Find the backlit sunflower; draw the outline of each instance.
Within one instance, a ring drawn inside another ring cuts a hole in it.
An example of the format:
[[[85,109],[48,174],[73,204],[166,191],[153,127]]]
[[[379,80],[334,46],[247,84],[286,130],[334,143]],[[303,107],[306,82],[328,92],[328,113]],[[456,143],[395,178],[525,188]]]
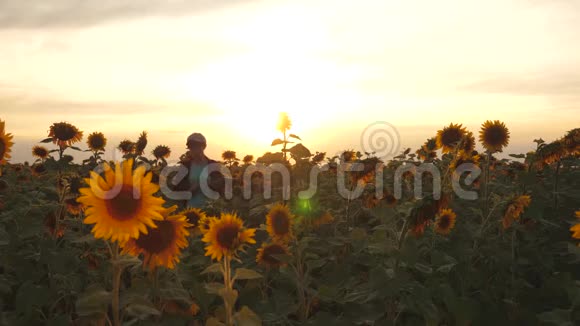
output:
[[[256,262],[261,265],[268,268],[276,268],[287,265],[275,256],[289,255],[290,254],[287,246],[284,244],[274,242],[272,243],[265,243],[258,249],[256,258]]]
[[[509,228],[513,222],[518,220],[526,208],[530,205],[531,201],[531,197],[528,195],[521,195],[511,200],[506,209],[504,213],[504,216],[502,220],[502,224],[505,229]]]
[[[549,165],[558,162],[563,158],[567,156],[568,154],[567,148],[562,140],[557,140],[547,144],[543,144],[538,150],[536,156],[536,161],[538,166],[541,167],[545,165]]]
[[[0,121],[0,165],[6,164],[8,159],[12,158],[11,157],[10,152],[11,154],[11,148],[14,143],[12,141],[13,137],[10,133],[6,133],[5,130],[5,122],[1,120]]]
[[[94,152],[106,150],[105,149],[107,143],[107,140],[102,132],[92,132],[87,138],[87,144],[90,150]]]
[[[469,153],[475,150],[475,142],[476,144],[475,138],[472,132],[467,132],[465,136],[462,138],[460,146],[461,150],[465,151],[465,152]]]
[[[91,177],[84,180],[91,186],[80,189],[81,197],[77,200],[86,207],[86,213],[85,224],[95,224],[92,231],[95,237],[122,243],[132,238],[138,238],[140,233],[148,233],[147,226],[155,228],[154,220],[161,220],[164,200],[153,195],[159,190],[159,186],[151,183],[152,173],[146,173],[145,166],[140,166],[133,170],[133,159],[116,163],[115,169],[104,163],[104,178],[91,170]]]
[[[273,206],[270,210],[266,217],[267,232],[274,241],[281,242],[288,242],[292,237],[292,226],[294,217],[291,213],[289,207],[280,203]]]
[[[236,153],[235,151],[227,150],[222,153],[222,158],[224,161],[237,160]]]
[[[138,155],[143,155],[145,149],[148,143],[147,136],[147,132],[145,131],[143,131],[140,135],[136,143],[135,144],[135,153]]]
[[[283,132],[291,128],[292,123],[286,112],[282,112],[279,114],[279,118],[277,124],[277,130]]]
[[[37,146],[39,145],[32,147],[32,155],[42,160],[46,159],[49,155],[49,151],[43,146]]]
[[[437,143],[437,147],[442,149],[443,153],[447,153],[453,151],[455,147],[456,147],[466,134],[466,130],[462,126],[461,124],[455,124],[451,123],[449,126],[445,127],[437,132],[437,136],[436,139]]]
[[[572,237],[576,239],[580,239],[580,223],[578,223],[576,224],[570,228],[571,229],[569,230],[573,232]],[[580,211],[576,211],[575,214],[577,219],[580,219]]]
[[[169,147],[164,145],[158,145],[152,152],[152,153],[156,159],[166,159],[170,157],[171,151]]]
[[[251,164],[254,160],[254,159],[253,155],[248,155],[244,156],[244,157],[242,161],[245,164]]]
[[[121,151],[123,155],[131,154],[135,152],[135,143],[132,142],[132,141],[125,139],[126,140],[121,141],[118,146],[117,148]]]
[[[450,209],[442,209],[436,217],[434,228],[437,233],[446,235],[450,233],[450,231],[454,228],[456,221],[456,214]]]
[[[39,176],[44,175],[47,171],[47,170],[46,166],[42,163],[35,163],[37,164],[33,164],[31,168],[31,173],[35,176]]]
[[[213,221],[218,219],[216,217],[208,216],[204,216],[199,220],[198,227],[202,234],[204,234],[209,231],[211,224],[212,220]]]
[[[176,205],[161,212],[165,219],[153,221],[155,228],[147,227],[147,232],[141,233],[137,239],[129,239],[123,246],[123,253],[138,256],[143,253],[144,258],[143,265],[153,271],[156,267],[163,266],[173,269],[180,260],[179,258],[182,249],[188,246],[187,236],[190,234],[187,229],[190,225],[184,215],[180,214],[174,215],[169,215],[176,209]]]
[[[562,140],[566,149],[570,155],[579,155],[580,153],[580,128],[577,128],[570,131],[566,134]]]
[[[332,214],[328,211],[323,211],[319,216],[314,219],[313,224],[314,226],[319,227],[323,225],[331,224],[334,220],[334,218]]]
[[[492,153],[497,152],[502,152],[503,147],[507,146],[509,142],[510,134],[508,129],[503,122],[501,122],[498,120],[492,121],[488,120],[483,124],[479,135],[479,139],[485,149]]]
[[[238,250],[243,250],[246,244],[253,244],[257,242],[254,239],[255,229],[245,228],[241,219],[236,214],[222,213],[219,219],[210,220],[210,227],[201,240],[206,243],[206,256],[211,256],[211,258],[220,261],[224,256],[233,257],[235,256]]]
[[[78,128],[66,122],[61,122],[57,123],[53,123],[50,128],[48,137],[52,139],[53,143],[57,145],[62,148],[70,146],[75,143],[81,141],[83,136],[83,132],[78,130]]]
[[[184,215],[186,217],[187,221],[191,226],[190,227],[193,231],[194,235],[198,231],[199,231],[200,222],[206,218],[207,217],[206,215],[201,209],[197,208],[189,208],[179,213],[181,214],[179,215]]]
[[[84,209],[82,204],[78,202],[76,198],[69,198],[65,200],[66,207],[68,212],[73,215],[79,215]]]
[[[454,172],[460,167],[464,164],[472,164],[479,167],[480,163],[480,157],[477,155],[472,155],[468,152],[460,151],[450,164],[449,168]],[[455,178],[456,177],[460,177],[460,174],[454,173]]]

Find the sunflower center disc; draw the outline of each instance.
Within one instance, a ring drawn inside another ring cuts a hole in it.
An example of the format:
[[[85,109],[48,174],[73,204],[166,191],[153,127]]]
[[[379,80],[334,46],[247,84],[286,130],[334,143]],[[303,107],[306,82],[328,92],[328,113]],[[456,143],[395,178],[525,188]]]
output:
[[[447,216],[442,216],[439,223],[439,227],[443,230],[447,230],[449,228],[450,224],[450,218]]]
[[[124,185],[119,193],[114,198],[107,200],[107,208],[108,212],[113,219],[124,221],[133,218],[139,209],[141,202],[139,198],[134,198],[133,191],[133,187],[126,185]]]
[[[232,225],[230,226],[226,226],[218,230],[217,235],[217,241],[219,245],[223,248],[229,249],[233,249],[237,242],[239,231],[240,231],[237,225]]]
[[[442,137],[442,141],[444,145],[449,146],[450,146],[459,141],[460,141],[462,136],[460,131],[458,130],[453,129],[445,132]]]
[[[6,147],[3,139],[0,139],[0,161],[3,158],[5,153]]]
[[[173,226],[170,221],[156,221],[157,228],[155,229],[148,228],[148,234],[143,234],[136,240],[136,244],[145,250],[149,253],[156,254],[161,252],[168,248],[173,241],[175,237],[175,231]]]
[[[501,145],[505,139],[505,135],[504,131],[500,128],[494,127],[496,128],[490,128],[490,129],[487,134],[487,142],[491,144],[492,145]]]
[[[187,222],[193,225],[193,227],[197,227],[199,224],[200,216],[195,212],[189,212],[186,214]]]
[[[66,141],[70,140],[74,138],[76,134],[75,130],[69,126],[63,125],[64,126],[59,126],[55,131],[55,135],[58,139],[62,141]]]
[[[265,246],[262,259],[267,263],[271,265],[275,265],[280,263],[281,262],[272,255],[283,255],[286,253],[285,252],[281,246],[277,245],[271,245],[266,247]]]
[[[276,214],[278,215],[273,216],[272,221],[273,228],[275,233],[279,235],[283,235],[288,233],[289,229],[289,221],[287,217],[285,215],[281,214]]]

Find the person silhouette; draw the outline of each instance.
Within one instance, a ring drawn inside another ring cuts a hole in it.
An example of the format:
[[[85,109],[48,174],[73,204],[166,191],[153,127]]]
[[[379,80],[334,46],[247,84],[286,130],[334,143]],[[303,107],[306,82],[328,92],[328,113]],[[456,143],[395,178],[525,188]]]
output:
[[[188,150],[180,159],[180,163],[188,169],[187,176],[183,179],[178,188],[191,192],[192,196],[186,203],[186,207],[192,207],[201,208],[206,205],[208,198],[203,192],[200,186],[201,182],[207,182],[209,188],[223,195],[225,184],[224,176],[219,172],[215,171],[208,173],[207,167],[211,164],[218,164],[220,163],[207,157],[204,152],[207,146],[207,142],[204,136],[200,133],[192,133],[187,139],[186,145]]]

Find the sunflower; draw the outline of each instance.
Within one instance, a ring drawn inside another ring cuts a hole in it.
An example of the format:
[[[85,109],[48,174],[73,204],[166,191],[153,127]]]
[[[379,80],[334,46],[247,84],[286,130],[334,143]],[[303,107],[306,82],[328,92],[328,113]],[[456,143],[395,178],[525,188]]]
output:
[[[562,140],[567,150],[570,155],[576,155],[580,154],[580,128],[577,128],[570,131],[566,134]]]
[[[180,213],[180,214],[185,216],[188,222],[193,230],[199,229],[200,225],[200,222],[205,219],[206,219],[206,215],[201,209],[197,208],[188,208]]]
[[[140,233],[148,233],[147,226],[155,228],[154,220],[161,220],[164,200],[153,195],[159,190],[159,186],[151,183],[152,174],[146,174],[145,166],[139,166],[133,171],[133,160],[131,159],[116,164],[115,169],[111,168],[108,164],[104,163],[104,178],[91,170],[91,177],[84,180],[91,186],[80,189],[81,197],[77,200],[87,207],[86,212],[85,224],[95,224],[92,231],[96,238],[109,239],[123,243],[131,238],[138,238]]]
[[[287,113],[286,112],[282,112],[279,114],[279,118],[277,124],[277,130],[284,132],[289,129],[290,129],[292,124],[290,119],[289,118]]]
[[[66,122],[61,122],[57,123],[53,123],[50,128],[48,137],[52,139],[53,143],[57,145],[62,148],[70,146],[75,143],[81,141],[83,136],[83,132],[78,130],[78,128]]]
[[[453,124],[452,122],[449,126],[445,127],[437,132],[437,137],[436,139],[438,148],[442,148],[443,153],[447,153],[453,151],[457,144],[462,140],[466,133],[465,127],[464,129],[461,124]]]
[[[356,153],[352,150],[345,150],[341,155],[341,160],[344,162],[351,162],[355,160],[356,158]]]
[[[222,153],[222,158],[224,161],[228,161],[237,160],[236,153],[235,151],[227,150]]]
[[[323,225],[331,224],[334,220],[334,218],[331,213],[327,211],[323,211],[321,215],[315,218],[313,222],[314,226],[319,227]]]
[[[126,140],[121,141],[118,146],[117,148],[121,151],[123,155],[131,154],[135,152],[135,143],[132,142],[132,141],[125,139]]]
[[[173,206],[163,210],[162,214],[165,218],[162,220],[156,220],[152,222],[156,225],[152,228],[147,226],[147,231],[142,234],[136,239],[129,239],[123,246],[123,253],[135,256],[144,255],[143,265],[152,270],[159,266],[164,266],[170,269],[175,268],[175,264],[180,261],[179,257],[182,249],[188,246],[188,242],[186,238],[189,234],[187,229],[190,225],[185,216],[180,214],[174,215],[170,215],[178,206]]]
[[[525,208],[529,206],[531,202],[531,197],[528,195],[521,195],[511,200],[506,209],[504,213],[504,216],[502,220],[503,227],[506,229],[510,227],[514,221],[518,221]]]
[[[477,155],[472,155],[470,154],[471,152],[460,151],[453,160],[450,164],[449,167],[454,172],[460,167],[464,164],[472,164],[479,167],[480,163],[480,157]],[[456,177],[461,177],[455,173],[454,173],[455,178]]]
[[[79,215],[84,209],[83,205],[82,204],[78,202],[76,198],[69,198],[65,200],[66,208],[67,206],[67,211],[72,215]]]
[[[152,152],[152,153],[156,159],[165,159],[170,157],[171,151],[169,147],[164,145],[158,145]]]
[[[248,229],[244,228],[242,220],[235,214],[222,213],[219,219],[211,220],[209,229],[204,235],[202,239],[203,242],[207,243],[205,248],[206,252],[205,256],[211,256],[211,258],[220,261],[225,256],[231,257],[236,255],[237,250],[242,250],[246,243],[253,244],[257,242],[253,239],[256,229]]]
[[[5,133],[5,122],[1,120],[0,121],[0,165],[6,164],[7,160],[11,158],[10,151],[11,153],[11,148],[14,143],[12,142],[13,136],[9,133]]]
[[[567,148],[562,140],[557,140],[553,142],[548,144],[544,144],[538,149],[536,157],[537,163],[541,167],[544,165],[549,165],[553,163],[557,162],[568,155]]]
[[[462,138],[460,146],[461,150],[465,151],[465,152],[469,153],[475,150],[475,142],[476,144],[475,138],[472,132],[467,132],[465,136]]]
[[[31,168],[31,171],[34,176],[40,176],[46,173],[47,169],[45,165],[42,163],[36,163],[38,164],[33,164]]]
[[[200,230],[202,234],[204,234],[209,231],[212,221],[214,221],[218,219],[215,217],[209,216],[205,216],[201,218],[198,223],[199,230]]]
[[[49,155],[49,151],[43,146],[34,146],[32,149],[32,155],[42,160],[46,159]]]
[[[105,149],[107,143],[107,140],[102,132],[93,132],[88,136],[87,140],[87,144],[90,150],[94,152],[106,150]]]
[[[498,120],[492,121],[488,120],[483,124],[479,135],[479,139],[485,149],[492,153],[497,152],[502,152],[503,147],[507,146],[510,136],[509,130],[507,128],[504,123]]]
[[[450,209],[442,209],[436,217],[435,224],[435,230],[437,233],[446,235],[450,233],[450,231],[454,228],[456,221],[456,214]]]
[[[257,263],[268,268],[276,268],[281,267],[286,265],[286,263],[278,259],[275,255],[289,255],[289,249],[285,244],[273,242],[274,243],[265,243],[258,249],[256,259]]]
[[[55,236],[53,237],[59,238],[63,237],[65,230],[65,226],[62,222],[58,224],[58,230],[57,227],[57,214],[53,211],[45,215],[44,223],[50,235]],[[62,215],[60,218],[61,222],[64,219]]]
[[[147,137],[147,132],[145,131],[143,131],[140,135],[136,143],[135,144],[135,153],[140,156],[143,155],[143,154],[148,142]]]
[[[580,239],[580,223],[578,223],[576,224],[570,228],[570,232],[571,230],[573,233],[572,237],[576,239]],[[577,219],[580,219],[580,210],[578,211],[576,211],[575,214]]]
[[[266,217],[267,232],[274,241],[283,242],[288,242],[292,237],[292,226],[294,217],[291,213],[289,207],[280,203],[273,206],[270,210]]]
[[[247,155],[243,158],[242,162],[247,165],[252,163],[254,160],[254,156],[252,155]]]

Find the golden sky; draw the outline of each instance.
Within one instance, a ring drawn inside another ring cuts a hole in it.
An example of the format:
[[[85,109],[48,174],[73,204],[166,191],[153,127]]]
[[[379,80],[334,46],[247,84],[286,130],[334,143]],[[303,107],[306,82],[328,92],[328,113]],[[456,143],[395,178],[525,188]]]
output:
[[[178,0],[159,2],[119,0],[95,1],[64,0],[51,2],[39,1],[1,0],[0,11],[0,119],[6,120],[7,131],[14,134],[13,161],[30,160],[30,146],[45,137],[52,122],[69,121],[85,132],[103,131],[109,139],[109,156],[122,138],[136,139],[141,130],[148,130],[150,148],[161,143],[171,146],[176,160],[190,132],[202,132],[208,140],[208,155],[216,158],[226,149],[257,156],[271,148],[278,112],[287,111],[293,121],[292,132],[300,135],[308,148],[333,154],[346,148],[361,149],[361,132],[375,121],[387,121],[399,129],[401,148],[416,147],[449,122],[462,123],[475,133],[486,119],[503,120],[511,130],[512,140],[507,152],[514,153],[530,150],[533,138],[555,139],[580,123],[580,0],[509,0],[369,1],[311,0],[273,1]]]

